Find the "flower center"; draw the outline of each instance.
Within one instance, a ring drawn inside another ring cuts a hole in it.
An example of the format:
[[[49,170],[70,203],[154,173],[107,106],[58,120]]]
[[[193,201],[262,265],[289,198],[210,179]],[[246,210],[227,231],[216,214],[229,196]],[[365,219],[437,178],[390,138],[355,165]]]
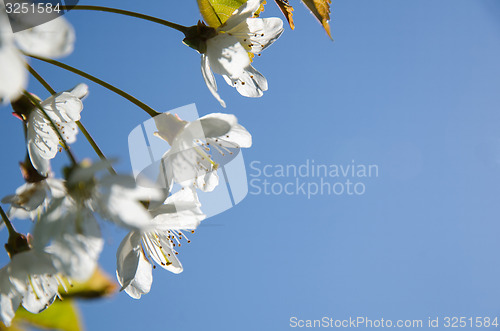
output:
[[[143,234],[141,242],[144,255],[152,262],[151,260],[156,261],[162,265],[160,266],[168,266],[172,264],[172,254],[177,255],[179,254],[175,249],[176,246],[180,247],[182,238],[184,237],[188,244],[191,242],[181,230],[168,230],[166,235],[156,231]],[[150,264],[155,268],[154,262]],[[190,233],[194,233],[193,229]]]
[[[61,285],[65,291],[67,291],[66,287],[61,277],[58,275],[43,274],[45,275],[28,275],[28,284],[36,299],[36,300],[47,299],[53,299],[49,297],[55,294],[54,299],[58,296],[61,300],[61,296],[56,289],[54,294],[50,283],[54,277],[57,286]],[[45,310],[53,302],[47,301],[45,304]]]

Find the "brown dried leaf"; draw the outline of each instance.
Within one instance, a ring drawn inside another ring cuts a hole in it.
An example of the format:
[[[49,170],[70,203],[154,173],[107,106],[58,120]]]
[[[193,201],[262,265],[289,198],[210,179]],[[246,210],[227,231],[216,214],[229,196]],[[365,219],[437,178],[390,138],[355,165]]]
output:
[[[330,10],[331,0],[302,0],[303,3],[310,9],[312,13],[320,22],[331,39],[332,39],[329,23],[330,17]]]
[[[277,4],[281,10],[287,20],[289,24],[292,31],[295,27],[293,19],[293,14],[294,8],[290,5],[288,0],[275,0]]]

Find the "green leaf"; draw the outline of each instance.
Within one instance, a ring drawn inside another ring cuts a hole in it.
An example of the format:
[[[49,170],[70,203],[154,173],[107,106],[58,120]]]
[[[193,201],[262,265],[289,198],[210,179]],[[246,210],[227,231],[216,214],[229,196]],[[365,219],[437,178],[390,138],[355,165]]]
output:
[[[210,26],[216,28],[224,24],[234,11],[238,9],[238,8],[248,0],[197,0],[200,12],[205,22]]]
[[[21,306],[17,311],[11,327],[4,329],[11,331],[18,330],[22,330],[22,326],[26,324],[39,328],[49,329],[61,331],[82,331],[82,324],[80,319],[80,315],[73,300],[63,300],[65,301],[56,300],[48,309],[38,314],[33,314],[27,311]]]
[[[302,0],[303,3],[310,9],[312,13],[320,22],[330,38],[332,39],[330,29],[329,23],[330,17],[330,10],[331,0]]]

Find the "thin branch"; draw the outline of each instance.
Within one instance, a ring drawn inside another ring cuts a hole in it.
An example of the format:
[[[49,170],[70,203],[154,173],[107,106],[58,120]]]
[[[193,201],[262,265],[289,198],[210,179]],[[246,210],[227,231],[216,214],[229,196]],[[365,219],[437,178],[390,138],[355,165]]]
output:
[[[73,6],[61,6],[61,9],[66,10],[87,10],[107,12],[114,13],[137,18],[149,21],[163,25],[174,29],[181,32],[186,33],[188,28],[184,26],[168,21],[151,16],[138,13],[130,11],[113,8],[107,7],[98,6],[78,5]]]
[[[146,112],[152,117],[160,114],[152,108],[136,98],[120,89],[94,76],[73,67],[68,65],[52,59],[48,59],[25,53],[26,56],[48,63],[79,75],[104,87],[123,97],[138,106]]]
[[[41,83],[48,92],[52,95],[56,94],[56,92],[43,78],[39,73],[26,62],[26,66],[31,74]]]
[[[100,158],[101,160],[106,161],[107,159],[106,157],[96,143],[89,133],[80,121],[77,121],[76,123],[78,127],[86,138],[96,153]],[[113,167],[109,164],[108,169],[108,170],[111,174],[115,175],[117,174]]]
[[[1,206],[0,207],[0,214],[8,230],[10,236],[13,236],[18,233],[17,232],[14,228],[8,217]]]

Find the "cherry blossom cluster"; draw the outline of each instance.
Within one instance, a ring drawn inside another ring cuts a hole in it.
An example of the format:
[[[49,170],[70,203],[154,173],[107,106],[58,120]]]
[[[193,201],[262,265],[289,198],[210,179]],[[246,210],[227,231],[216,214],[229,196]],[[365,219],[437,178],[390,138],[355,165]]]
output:
[[[95,271],[104,243],[100,229],[100,222],[111,222],[129,231],[118,248],[116,274],[122,290],[136,299],[149,292],[152,284],[152,270],[156,265],[176,274],[184,271],[176,250],[206,217],[198,197],[198,191],[211,192],[219,183],[217,171],[219,165],[214,159],[214,154],[231,154],[252,145],[252,135],[230,114],[212,113],[189,123],[172,113],[155,113],[154,120],[157,128],[156,137],[167,142],[171,148],[163,155],[158,178],[146,185],[137,183],[131,175],[117,174],[113,168],[114,161],[107,160],[101,153],[101,161],[78,161],[70,149],[80,131],[85,130],[80,121],[89,88],[83,83],[60,93],[53,92],[44,100],[25,90],[29,74],[28,55],[51,59],[65,56],[72,52],[76,36],[71,25],[62,17],[17,33],[12,32],[3,2],[0,0],[0,103],[4,105],[10,103],[15,115],[22,121],[26,146],[26,159],[20,164],[25,183],[12,194],[4,197],[1,202],[10,206],[6,212],[2,211],[2,227],[10,231],[6,249],[11,261],[0,270],[0,321],[9,326],[20,305],[30,312],[39,313],[51,305],[70,282],[87,280]],[[219,96],[213,72],[218,73],[243,96],[259,98],[268,87],[266,78],[252,66],[252,54],[258,54],[277,39],[283,31],[283,22],[277,18],[256,18],[254,14],[262,4],[262,0],[248,0],[219,28],[209,28],[202,23],[186,29],[184,42],[201,53],[202,73],[209,90],[224,108],[226,103]],[[33,231],[27,235],[17,232],[10,221],[27,218],[33,222]],[[67,154],[71,162],[58,174],[52,169],[51,160],[63,153]],[[44,85],[43,78],[35,77]]]

